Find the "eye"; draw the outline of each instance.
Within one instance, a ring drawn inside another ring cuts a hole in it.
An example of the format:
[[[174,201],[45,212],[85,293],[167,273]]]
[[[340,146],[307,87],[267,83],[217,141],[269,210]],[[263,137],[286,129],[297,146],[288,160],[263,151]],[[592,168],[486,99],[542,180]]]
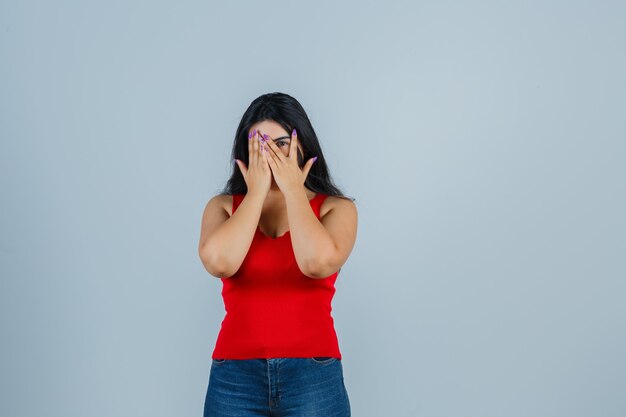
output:
[[[285,140],[281,140],[275,143],[278,147],[282,147],[281,143],[282,144],[288,145],[289,143],[289,142]]]

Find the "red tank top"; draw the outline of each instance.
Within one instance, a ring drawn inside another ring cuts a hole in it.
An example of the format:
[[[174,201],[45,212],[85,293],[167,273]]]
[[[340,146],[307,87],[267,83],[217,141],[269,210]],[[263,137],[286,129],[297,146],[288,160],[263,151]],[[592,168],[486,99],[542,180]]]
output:
[[[232,277],[222,278],[222,295],[226,312],[216,342],[212,358],[238,359],[325,356],[342,359],[335,330],[331,304],[335,291],[335,282],[339,271],[327,277],[316,279],[305,276],[300,270],[296,262],[289,231],[274,239],[263,234],[257,226],[251,246],[240,268]],[[327,195],[318,193],[309,203],[318,220],[320,216],[320,207]],[[233,213],[246,195],[233,195]]]

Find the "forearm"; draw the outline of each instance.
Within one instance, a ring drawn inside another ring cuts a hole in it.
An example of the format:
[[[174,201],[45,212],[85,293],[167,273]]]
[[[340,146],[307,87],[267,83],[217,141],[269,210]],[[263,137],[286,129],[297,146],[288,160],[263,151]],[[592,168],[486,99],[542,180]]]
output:
[[[334,251],[334,243],[330,235],[317,217],[312,209],[304,188],[299,188],[285,192],[285,196],[291,241],[296,261],[301,271],[306,275],[312,278],[325,278],[324,272],[327,261]]]

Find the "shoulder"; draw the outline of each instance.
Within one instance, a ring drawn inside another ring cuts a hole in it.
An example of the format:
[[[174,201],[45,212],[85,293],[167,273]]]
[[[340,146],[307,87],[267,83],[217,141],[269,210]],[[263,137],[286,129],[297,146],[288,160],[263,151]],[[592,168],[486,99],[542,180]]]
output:
[[[233,205],[233,196],[229,194],[217,194],[211,198],[207,203],[207,207],[211,207],[214,210],[224,210],[230,218],[231,214]]]
[[[357,216],[357,208],[355,203],[351,200],[345,197],[332,196],[328,195],[321,204],[320,209],[320,219],[333,211],[340,212],[345,216]]]

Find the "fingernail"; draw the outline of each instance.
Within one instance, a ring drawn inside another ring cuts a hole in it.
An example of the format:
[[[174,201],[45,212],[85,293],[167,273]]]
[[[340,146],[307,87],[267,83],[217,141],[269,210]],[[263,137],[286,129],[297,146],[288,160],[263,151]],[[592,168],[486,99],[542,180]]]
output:
[[[313,163],[314,162],[316,161],[318,157],[316,155],[313,159]]]
[[[252,136],[256,135],[257,131],[255,128],[252,133]]]
[[[297,134],[295,127],[292,131],[292,135],[294,136],[298,135]]]

